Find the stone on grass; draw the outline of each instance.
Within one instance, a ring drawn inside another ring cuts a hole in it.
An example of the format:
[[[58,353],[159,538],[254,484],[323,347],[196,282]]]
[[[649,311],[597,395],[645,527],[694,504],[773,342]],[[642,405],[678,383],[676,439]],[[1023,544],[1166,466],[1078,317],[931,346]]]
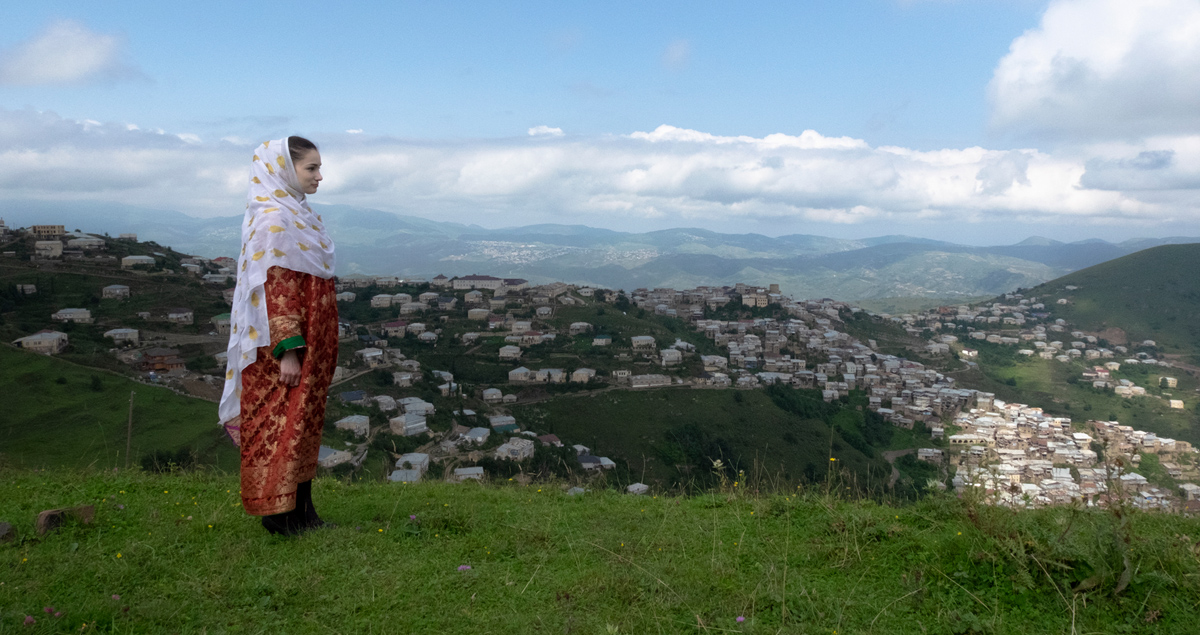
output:
[[[69,518],[73,518],[84,524],[90,524],[94,518],[95,511],[93,505],[85,505],[76,507],[45,510],[38,515],[35,526],[38,534],[43,535],[55,530],[63,524]]]

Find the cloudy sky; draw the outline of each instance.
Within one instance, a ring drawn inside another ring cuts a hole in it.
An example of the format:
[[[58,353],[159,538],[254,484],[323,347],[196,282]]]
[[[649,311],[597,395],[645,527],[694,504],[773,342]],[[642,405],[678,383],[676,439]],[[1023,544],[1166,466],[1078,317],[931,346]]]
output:
[[[311,137],[323,148],[326,180],[315,200],[493,227],[549,222],[582,224],[631,231],[688,226],[724,231],[861,237],[899,233],[977,244],[1007,243],[1036,234],[1064,240],[1200,234],[1200,0],[871,0],[738,2],[447,2],[309,3],[37,2],[8,6],[0,36],[0,213],[29,200],[116,202],[211,217],[241,213],[252,144],[296,133]]]

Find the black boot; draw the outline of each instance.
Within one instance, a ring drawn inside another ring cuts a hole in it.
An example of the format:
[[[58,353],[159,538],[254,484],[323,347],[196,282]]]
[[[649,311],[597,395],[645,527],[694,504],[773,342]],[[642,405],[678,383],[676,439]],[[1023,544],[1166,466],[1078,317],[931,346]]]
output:
[[[312,497],[312,480],[298,484],[297,490],[297,502],[296,509],[299,513],[301,522],[305,529],[315,529],[320,528],[333,527],[334,525],[324,522],[317,513],[313,504]]]
[[[261,522],[264,528],[273,535],[295,536],[305,529],[302,520],[303,517],[298,513],[298,508],[291,511],[278,514],[263,516]]]

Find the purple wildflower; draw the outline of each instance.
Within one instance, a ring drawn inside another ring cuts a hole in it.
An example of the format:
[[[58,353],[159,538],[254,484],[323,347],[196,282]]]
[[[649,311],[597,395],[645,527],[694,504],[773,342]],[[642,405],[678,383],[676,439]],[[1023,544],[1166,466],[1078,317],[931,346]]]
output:
[[[48,607],[44,607],[44,612],[48,614],[53,613],[55,609],[53,607],[47,606]]]
[[[26,615],[24,620],[24,624],[25,626],[29,626],[33,625],[36,621],[32,616],[28,615]]]
[[[410,520],[416,520],[416,516],[415,515],[411,515],[409,516]]]
[[[739,623],[744,622],[745,619],[744,616],[738,616],[735,621]]]
[[[116,594],[114,594],[111,596],[114,601],[118,601],[120,600],[120,596]]]
[[[60,611],[56,611],[54,614],[55,617],[60,617],[62,616],[62,612]]]
[[[471,570],[472,567],[469,565],[460,565],[458,568],[459,571],[464,571]]]

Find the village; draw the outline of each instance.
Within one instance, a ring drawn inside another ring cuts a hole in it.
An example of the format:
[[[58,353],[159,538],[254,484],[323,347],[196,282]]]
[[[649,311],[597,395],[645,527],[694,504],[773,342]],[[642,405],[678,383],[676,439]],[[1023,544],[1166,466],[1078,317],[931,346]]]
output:
[[[384,433],[420,442],[396,457],[390,480],[414,483],[438,465],[443,479],[485,478],[481,457],[523,462],[540,447],[572,448],[581,470],[598,473],[616,466],[611,457],[594,455],[587,446],[523,427],[505,407],[543,397],[545,387],[574,386],[581,390],[708,389],[752,390],[776,384],[816,390],[828,402],[862,391],[870,408],[896,427],[927,432],[929,447],[914,448],[918,459],[940,465],[957,490],[976,489],[998,504],[1019,507],[1071,504],[1105,505],[1118,490],[1140,507],[1151,509],[1200,508],[1200,487],[1181,479],[1199,480],[1192,444],[1106,421],[1046,416],[1040,408],[997,400],[993,394],[959,386],[954,377],[928,364],[882,352],[874,339],[860,340],[850,334],[845,322],[868,314],[856,306],[831,300],[793,300],[773,285],[611,290],[553,282],[545,284],[479,274],[423,280],[353,274],[337,279],[342,354],[329,399],[354,410],[332,423],[349,438],[321,447],[321,464],[331,469],[343,464],[362,465],[373,437]],[[953,356],[973,365],[980,345],[1012,346],[1018,355],[1084,366],[1079,379],[1125,398],[1160,399],[1128,379],[1111,378],[1123,366],[1170,367],[1153,355],[1154,342],[1107,347],[1097,338],[1050,317],[1043,300],[1014,293],[983,307],[942,307],[919,314],[869,315],[924,340],[927,360]],[[115,356],[148,381],[168,383],[189,378],[218,387],[230,321],[228,312],[198,316],[193,308],[172,306],[130,313],[124,322],[101,325]],[[140,276],[163,275],[165,252],[113,257],[104,253],[113,241],[137,242],[136,234],[110,238],[64,232],[63,226],[34,226],[32,261],[83,261]],[[180,350],[141,339],[148,322],[198,327],[213,349],[207,373],[191,370]],[[183,257],[171,274],[200,280],[214,296],[231,302],[235,259]],[[48,327],[14,341],[15,346],[46,354],[62,353],[71,342],[68,332]],[[450,346],[472,364],[468,377],[421,361]],[[1143,455],[1151,455],[1180,486],[1174,492],[1155,485],[1137,471]],[[47,323],[95,324],[90,309],[62,306],[44,317]],[[338,386],[369,373],[390,373],[390,386],[342,391]],[[125,303],[134,294],[129,284],[112,284],[94,289],[104,303]],[[681,329],[637,332],[640,322],[607,320],[635,313]],[[605,325],[572,318],[585,309],[605,318]],[[1177,378],[1163,374],[1155,385],[1173,389]],[[39,294],[35,285],[18,284],[20,294]],[[628,490],[643,494],[650,486],[635,482]],[[1183,400],[1167,398],[1170,409],[1183,408]],[[387,421],[372,427],[370,413]]]

